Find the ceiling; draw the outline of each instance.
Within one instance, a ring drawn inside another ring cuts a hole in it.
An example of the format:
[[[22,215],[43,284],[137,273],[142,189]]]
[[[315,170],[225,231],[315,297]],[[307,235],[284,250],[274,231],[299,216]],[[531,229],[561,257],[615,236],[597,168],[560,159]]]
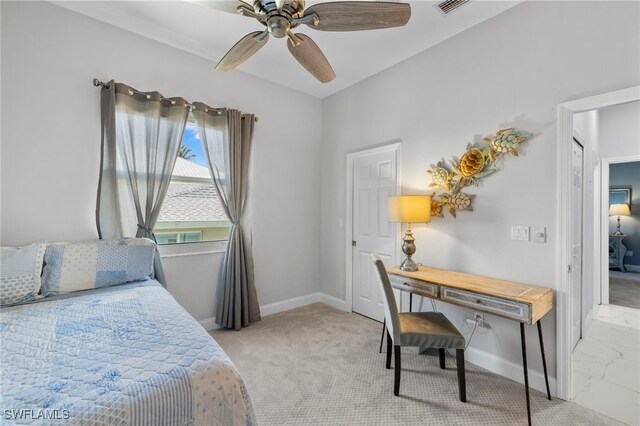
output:
[[[313,30],[305,26],[298,27],[297,31],[310,35],[323,51],[335,70],[337,77],[330,83],[322,84],[304,70],[290,54],[286,46],[286,39],[271,38],[268,44],[238,69],[243,72],[322,98],[337,92],[398,63],[426,49],[514,6],[522,1],[497,1],[473,0],[445,16],[436,6],[436,1],[410,1],[413,16],[405,27],[381,30],[353,32],[327,32]],[[263,28],[255,19],[214,10],[202,5],[180,1],[51,1],[55,4],[216,62],[244,35]],[[307,6],[319,1],[307,1]]]

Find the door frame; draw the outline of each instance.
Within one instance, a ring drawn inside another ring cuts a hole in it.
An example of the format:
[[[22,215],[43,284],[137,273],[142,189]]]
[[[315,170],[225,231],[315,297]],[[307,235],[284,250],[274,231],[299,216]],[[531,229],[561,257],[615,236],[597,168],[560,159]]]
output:
[[[346,266],[345,293],[345,312],[353,312],[353,257],[352,252],[353,230],[353,172],[355,159],[366,156],[386,152],[396,152],[396,167],[397,193],[401,195],[402,185],[401,163],[402,157],[402,141],[398,139],[393,141],[385,143],[381,145],[347,154],[346,159],[347,166],[346,181],[346,212],[345,216],[346,222],[345,244]],[[396,257],[401,249],[400,240],[401,227],[399,226],[396,241]]]
[[[571,278],[570,274],[571,252],[572,205],[570,197],[572,179],[571,168],[573,133],[573,114],[599,108],[640,100],[640,86],[634,86],[624,89],[562,103],[557,106],[557,156],[556,225],[558,236],[556,249],[557,253],[556,274],[556,340],[557,356],[556,393],[560,399],[570,400],[571,395],[572,366],[571,353]]]
[[[601,184],[600,211],[600,219],[599,223],[601,243],[600,246],[600,268],[601,274],[599,292],[599,298],[600,304],[609,304],[609,265],[608,261],[609,243],[609,213],[608,215],[609,200],[610,165],[631,162],[640,161],[640,155],[631,155],[633,156],[614,157],[601,159],[600,165],[601,175],[600,180]]]

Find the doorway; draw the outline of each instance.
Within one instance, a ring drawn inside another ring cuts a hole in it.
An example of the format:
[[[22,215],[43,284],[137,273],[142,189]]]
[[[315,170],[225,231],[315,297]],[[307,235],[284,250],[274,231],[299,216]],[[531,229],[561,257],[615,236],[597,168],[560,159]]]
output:
[[[572,198],[574,176],[572,171],[574,135],[574,114],[600,109],[616,105],[629,103],[640,100],[640,85],[629,88],[559,104],[557,109],[558,119],[558,193],[557,214],[558,248],[556,302],[557,312],[556,330],[557,342],[557,396],[571,401],[573,372],[572,355],[576,334],[572,332],[574,317],[571,307],[575,301],[572,297],[574,293],[573,264],[573,231],[576,206]],[[599,283],[602,270],[600,259],[601,235],[593,225],[601,220],[601,213],[588,207],[584,212],[594,216],[588,218],[580,217],[584,224],[583,231],[588,229],[588,235],[583,233],[583,255],[587,255],[589,261],[582,261],[584,272],[582,276],[582,308],[593,303],[587,303],[584,299],[596,299],[595,288],[599,288]],[[594,196],[594,181],[601,179],[595,175],[596,163],[589,150],[585,163],[590,171],[594,171],[593,180],[585,184],[590,196]],[[582,328],[589,324],[589,314],[583,310],[582,315],[583,323]],[[598,152],[599,157],[605,158],[604,152]],[[601,299],[598,291],[597,300]],[[585,283],[589,283],[589,287],[585,287]]]
[[[382,299],[375,276],[375,272],[369,254],[378,254],[386,264],[397,264],[399,256],[399,228],[397,224],[391,223],[387,220],[387,198],[400,193],[400,142],[353,153],[347,155],[347,258],[346,297],[347,307],[353,311],[378,321],[382,321],[384,314]]]
[[[559,207],[560,252],[565,270],[559,271],[558,308],[558,393],[568,392],[564,398],[628,424],[640,424],[640,414],[637,410],[637,395],[640,391],[640,360],[630,355],[640,352],[640,310],[629,308],[634,303],[632,290],[640,289],[640,280],[637,287],[629,280],[622,289],[616,280],[634,265],[621,242],[636,232],[640,219],[633,219],[630,207],[633,203],[631,192],[635,179],[640,180],[640,86],[625,90],[559,105],[560,149],[560,200]],[[573,136],[568,142],[565,138],[568,134],[567,123],[571,123]],[[610,281],[616,283],[616,298],[612,297]],[[580,135],[581,148],[575,141],[576,134]],[[582,176],[578,172],[582,164]],[[636,160],[637,166],[630,159]]]
[[[602,199],[603,210],[602,233],[604,240],[602,264],[604,272],[602,278],[602,304],[608,304],[636,309],[640,309],[640,156],[629,156],[603,160]]]

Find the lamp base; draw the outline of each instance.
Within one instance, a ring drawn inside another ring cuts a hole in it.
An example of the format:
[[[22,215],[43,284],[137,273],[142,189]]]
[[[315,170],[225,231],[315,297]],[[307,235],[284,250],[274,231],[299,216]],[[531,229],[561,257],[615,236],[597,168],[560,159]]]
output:
[[[615,233],[613,234],[616,236],[624,235],[621,231],[620,220],[621,222],[621,219],[619,215],[617,218],[617,229]]]
[[[406,257],[400,266],[400,270],[408,272],[414,272],[418,271],[418,267],[416,263],[409,257]]]

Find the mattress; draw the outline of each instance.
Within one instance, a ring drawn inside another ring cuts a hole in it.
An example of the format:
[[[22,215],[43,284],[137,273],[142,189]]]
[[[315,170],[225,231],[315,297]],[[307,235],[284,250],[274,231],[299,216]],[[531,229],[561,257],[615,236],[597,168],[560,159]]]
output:
[[[251,402],[239,373],[226,354],[196,320],[191,317],[158,282],[152,280],[77,293],[72,297],[64,297],[1,309],[0,317],[0,424],[149,425],[255,425],[256,421]]]

